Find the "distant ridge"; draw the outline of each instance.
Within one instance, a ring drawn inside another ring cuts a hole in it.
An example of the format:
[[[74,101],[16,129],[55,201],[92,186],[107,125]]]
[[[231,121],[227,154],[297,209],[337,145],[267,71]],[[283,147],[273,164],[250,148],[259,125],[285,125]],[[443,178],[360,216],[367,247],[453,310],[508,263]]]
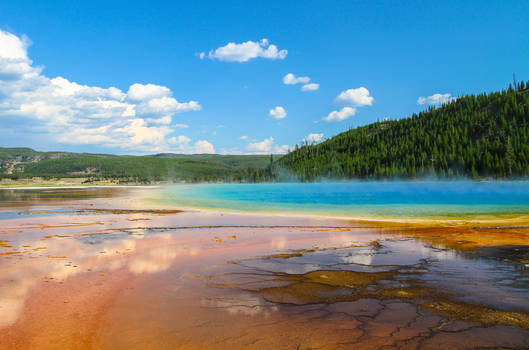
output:
[[[218,182],[245,181],[255,172],[259,169],[264,168],[270,163],[270,155],[227,155],[205,154],[187,155],[181,154],[163,153],[150,156],[138,156],[61,152],[39,152],[29,148],[0,148],[0,178],[14,179],[40,177],[45,178],[85,178],[89,182],[100,179],[111,179],[124,183],[148,183],[169,181],[180,182]]]

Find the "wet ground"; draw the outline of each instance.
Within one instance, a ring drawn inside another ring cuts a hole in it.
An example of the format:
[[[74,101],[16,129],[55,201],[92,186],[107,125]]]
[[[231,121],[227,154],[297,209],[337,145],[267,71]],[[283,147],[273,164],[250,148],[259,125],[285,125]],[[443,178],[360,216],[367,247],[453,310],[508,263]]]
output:
[[[529,227],[523,221],[507,225],[420,225],[339,221],[321,218],[231,214],[150,207],[141,202],[134,190],[107,189],[85,190],[4,191],[0,196],[0,348],[15,349],[369,349],[416,349],[529,348]]]

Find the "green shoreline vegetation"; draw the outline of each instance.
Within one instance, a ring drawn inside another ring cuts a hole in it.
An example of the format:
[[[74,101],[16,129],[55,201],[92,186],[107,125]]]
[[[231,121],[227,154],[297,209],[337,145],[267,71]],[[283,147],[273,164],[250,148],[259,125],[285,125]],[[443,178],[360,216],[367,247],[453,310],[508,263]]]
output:
[[[449,178],[466,177],[474,179],[486,178],[491,179],[523,178],[529,176],[529,83],[522,82],[514,88],[486,94],[462,96],[437,108],[431,107],[426,111],[398,120],[386,120],[348,130],[319,144],[303,144],[284,156],[268,155],[219,155],[199,154],[195,155],[163,154],[148,156],[120,156],[116,155],[61,152],[38,152],[28,148],[0,148],[0,186],[38,185],[43,183],[58,184],[134,184],[222,182],[270,182],[363,179],[386,179],[391,178],[414,179],[426,177]]]
[[[187,183],[208,182],[242,182],[258,169],[268,167],[270,160],[270,155],[210,155],[206,154],[192,155],[164,154],[149,156],[121,156],[102,154],[80,154],[61,152],[38,152],[28,148],[0,148],[0,186],[10,186],[37,185],[50,186],[63,184],[76,185],[153,184],[167,182],[183,182]]]

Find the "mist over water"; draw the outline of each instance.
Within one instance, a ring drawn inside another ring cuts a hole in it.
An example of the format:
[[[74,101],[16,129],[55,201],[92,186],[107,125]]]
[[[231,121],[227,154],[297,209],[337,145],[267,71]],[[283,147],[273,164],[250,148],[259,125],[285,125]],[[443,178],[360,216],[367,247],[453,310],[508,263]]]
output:
[[[347,217],[399,218],[406,217],[459,217],[496,214],[529,214],[529,182],[483,182],[461,181],[401,182],[359,182],[323,183],[240,184],[223,184],[177,185],[158,190],[157,197],[162,203],[180,206],[244,211],[313,214]]]

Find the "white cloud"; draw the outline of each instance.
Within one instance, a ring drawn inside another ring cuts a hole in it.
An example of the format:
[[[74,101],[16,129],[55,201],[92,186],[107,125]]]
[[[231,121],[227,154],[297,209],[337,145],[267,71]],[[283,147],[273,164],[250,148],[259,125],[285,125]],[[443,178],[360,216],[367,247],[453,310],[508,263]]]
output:
[[[242,43],[237,43],[231,42],[226,45],[210,51],[207,56],[210,59],[217,59],[221,61],[236,62],[245,62],[258,57],[269,59],[283,59],[287,56],[288,50],[279,50],[276,45],[273,45],[269,43],[268,39],[263,39],[258,42],[250,41]],[[200,53],[200,58],[203,59],[207,55],[204,52]]]
[[[172,120],[172,119],[169,115],[158,118],[147,118],[144,120],[148,122],[147,123],[151,124],[166,125],[171,124]],[[174,127],[176,127],[175,125]]]
[[[421,105],[427,104],[432,105],[438,105],[448,103],[456,99],[449,94],[451,93],[441,94],[437,93],[427,97],[419,97],[417,101],[418,104]]]
[[[293,74],[291,73],[287,73],[283,78],[283,83],[287,85],[294,85],[299,83],[303,83],[305,84],[309,82],[310,80],[311,79],[307,76],[297,77]]]
[[[270,137],[260,142],[252,143],[248,144],[247,149],[247,150],[251,151],[262,152],[270,152],[272,148],[273,143],[274,143],[274,137]]]
[[[244,135],[240,136],[240,139],[243,140],[247,140],[248,138],[248,136],[247,135]]]
[[[0,30],[0,81],[5,81],[16,80],[25,77],[26,79],[35,78],[40,74],[41,68],[37,67],[32,67],[32,61],[27,56],[27,47],[31,44],[28,38],[24,36],[20,38],[13,34]]]
[[[373,102],[374,98],[370,96],[370,92],[364,87],[353,89],[349,89],[340,93],[335,100],[336,103],[358,107],[367,106],[371,106]]]
[[[193,153],[202,154],[214,154],[215,152],[213,145],[209,142],[205,140],[198,140],[195,144]]]
[[[182,135],[181,135],[177,137],[172,137],[167,141],[172,144],[184,145],[189,143],[192,140],[186,136]]]
[[[310,79],[310,77],[306,76],[297,77],[293,74],[291,73],[287,73],[283,78],[283,83],[287,85],[304,84],[301,89],[303,91],[313,91],[318,90],[320,85],[316,83],[309,83]]]
[[[159,98],[154,98],[136,105],[136,110],[139,115],[162,115],[173,114],[181,112],[201,110],[201,107],[199,103],[195,101],[192,101],[181,103],[172,97],[161,97]]]
[[[277,119],[282,119],[286,117],[287,115],[287,113],[284,108],[280,106],[276,106],[275,108],[269,110],[269,115],[274,118]]]
[[[328,114],[329,115],[322,120],[329,122],[342,121],[356,114],[356,108],[350,107],[345,107],[340,110],[335,110]]]
[[[169,88],[153,84],[145,84],[135,83],[129,87],[127,94],[127,98],[130,100],[135,101],[149,100],[157,98],[169,97],[172,94]]]
[[[310,83],[302,86],[301,90],[304,91],[313,91],[318,90],[320,85],[316,83]]]
[[[178,153],[186,153],[203,154],[207,153],[210,154],[214,154],[215,152],[213,145],[209,142],[205,140],[200,140],[196,141],[194,145],[191,145],[191,140],[189,137],[182,135],[170,138],[168,141],[172,146],[172,147],[177,149]]]
[[[20,38],[13,34],[1,30],[0,41],[0,48],[3,48],[0,52],[0,57],[8,59],[27,59],[26,54],[27,48],[29,45],[29,39],[24,36]]]
[[[329,122],[333,122],[342,121],[356,114],[357,110],[356,107],[371,106],[374,100],[374,99],[370,94],[369,90],[364,87],[353,89],[349,89],[342,92],[334,99],[336,104],[347,105],[340,110],[336,110],[329,113],[323,120]]]
[[[306,137],[305,136],[304,141],[311,143],[320,143],[323,138],[324,133],[311,133]]]
[[[162,144],[166,136],[171,130],[166,127],[148,127],[144,119],[138,118],[133,120],[128,124],[121,128],[114,129],[116,132],[120,132],[128,136],[133,145],[134,144],[140,145],[145,143],[150,144]]]
[[[274,137],[270,137],[262,141],[248,144],[246,148],[248,151],[252,151],[252,153],[261,154],[273,153],[283,154],[288,152],[288,151],[292,147],[288,145],[274,145]]]
[[[189,111],[200,110],[202,106],[197,101],[180,102],[175,99],[168,87],[152,84],[132,84],[126,93],[115,87],[104,88],[79,84],[62,77],[49,78],[42,74],[42,67],[35,67],[27,55],[28,39],[0,30],[0,119],[5,118],[18,119],[35,133],[43,134],[51,140],[72,144],[92,144],[100,146],[127,149],[140,152],[171,151],[171,144],[168,140],[169,136],[177,128],[188,127],[184,124],[171,125],[174,114]],[[196,148],[186,148],[186,152],[197,150],[213,150],[203,142],[197,141]]]
[[[289,152],[292,147],[289,145],[278,145],[274,146],[274,153],[279,154],[285,154]]]

